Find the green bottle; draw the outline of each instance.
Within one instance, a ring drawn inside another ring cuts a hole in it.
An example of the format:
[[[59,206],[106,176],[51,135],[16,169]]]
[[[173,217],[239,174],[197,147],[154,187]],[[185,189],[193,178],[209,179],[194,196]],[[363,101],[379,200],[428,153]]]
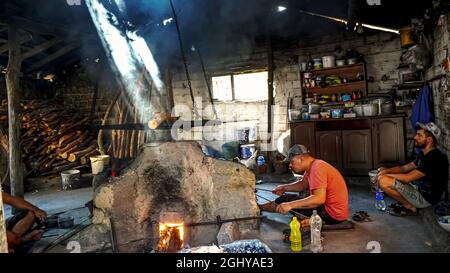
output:
[[[295,216],[293,218],[290,224],[290,230],[291,228],[290,237],[291,247],[292,251],[297,252],[301,251],[302,249],[302,243],[301,232],[300,227],[301,227],[300,223]]]

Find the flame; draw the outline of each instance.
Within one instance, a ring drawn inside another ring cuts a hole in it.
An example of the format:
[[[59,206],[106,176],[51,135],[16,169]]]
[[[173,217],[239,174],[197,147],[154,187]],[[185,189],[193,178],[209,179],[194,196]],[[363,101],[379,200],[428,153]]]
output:
[[[169,246],[169,242],[171,239],[175,239],[175,240],[179,239],[181,243],[179,246],[179,250],[180,249],[184,246],[184,223],[160,223],[159,227],[160,241],[158,247],[160,249],[164,251],[168,250]],[[177,237],[176,231],[178,231],[179,235],[179,238],[175,238]]]

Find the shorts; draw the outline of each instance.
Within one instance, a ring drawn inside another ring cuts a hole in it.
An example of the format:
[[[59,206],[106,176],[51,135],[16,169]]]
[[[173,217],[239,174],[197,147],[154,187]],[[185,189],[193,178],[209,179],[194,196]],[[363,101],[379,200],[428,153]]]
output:
[[[431,206],[431,205],[421,194],[418,189],[418,186],[411,183],[405,184],[396,179],[392,188],[398,192],[399,192],[401,196],[405,198],[410,204],[419,209],[424,208]]]
[[[331,225],[338,224],[344,222],[344,221],[337,220],[332,217],[326,212],[325,207],[322,205],[318,207],[313,209],[294,209],[292,210],[296,212],[307,217],[311,217],[311,214],[312,216],[314,210],[317,210],[317,214],[320,216],[324,223]],[[277,204],[303,199],[304,198],[300,195],[294,194],[284,194],[273,201]]]

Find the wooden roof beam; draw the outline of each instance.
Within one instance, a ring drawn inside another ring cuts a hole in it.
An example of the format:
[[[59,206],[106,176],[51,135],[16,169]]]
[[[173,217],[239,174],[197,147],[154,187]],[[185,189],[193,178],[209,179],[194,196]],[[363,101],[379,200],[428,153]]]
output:
[[[28,51],[22,54],[22,58],[23,60],[31,57],[46,50],[47,49],[63,41],[63,39],[61,38],[56,37],[35,47]]]
[[[33,38],[31,34],[29,35],[24,35],[19,38],[19,44],[21,44],[25,43],[29,41]],[[0,46],[0,55],[8,51],[9,51],[9,47],[8,42],[7,44]]]
[[[62,56],[79,47],[81,45],[78,43],[71,43],[58,50],[52,54],[46,57],[40,61],[30,66],[26,71],[26,73],[28,73],[40,68],[54,60]]]

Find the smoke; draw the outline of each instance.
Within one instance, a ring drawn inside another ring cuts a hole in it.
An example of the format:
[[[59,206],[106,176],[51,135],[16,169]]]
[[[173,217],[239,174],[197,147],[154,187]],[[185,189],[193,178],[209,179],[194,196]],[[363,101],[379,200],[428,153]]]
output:
[[[154,60],[153,56],[144,39],[134,32],[129,30],[122,29],[118,17],[106,9],[104,5],[97,0],[86,0],[87,6],[98,32],[100,38],[114,68],[118,74],[121,84],[127,92],[133,103],[141,113],[145,113],[140,117],[140,122],[147,122],[152,113],[153,106],[141,96],[143,90],[141,74],[142,67],[146,68],[158,90],[164,87],[160,78],[159,68]]]

